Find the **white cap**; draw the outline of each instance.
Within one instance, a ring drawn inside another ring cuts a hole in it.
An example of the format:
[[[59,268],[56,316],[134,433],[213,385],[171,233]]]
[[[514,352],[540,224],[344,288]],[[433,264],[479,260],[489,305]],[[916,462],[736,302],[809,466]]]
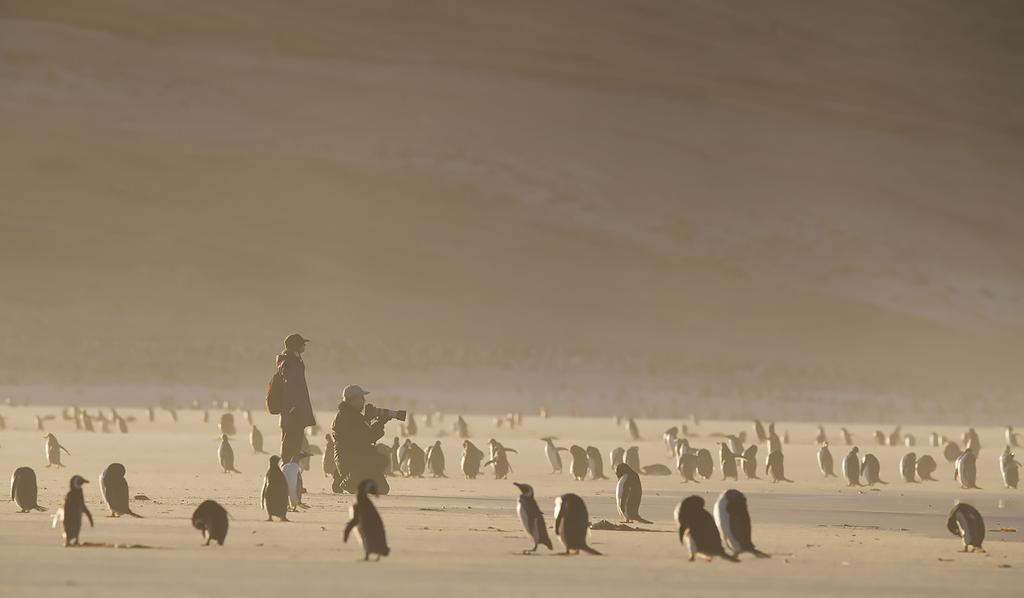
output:
[[[363,397],[371,393],[367,392],[358,385],[348,385],[343,389],[342,394],[343,399],[347,399],[354,398]]]

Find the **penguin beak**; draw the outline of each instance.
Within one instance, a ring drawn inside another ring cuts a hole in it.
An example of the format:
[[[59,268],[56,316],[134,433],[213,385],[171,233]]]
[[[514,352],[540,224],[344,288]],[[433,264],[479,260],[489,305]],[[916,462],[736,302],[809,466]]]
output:
[[[81,483],[83,484],[87,484],[90,483],[89,480],[83,479],[81,479]]]

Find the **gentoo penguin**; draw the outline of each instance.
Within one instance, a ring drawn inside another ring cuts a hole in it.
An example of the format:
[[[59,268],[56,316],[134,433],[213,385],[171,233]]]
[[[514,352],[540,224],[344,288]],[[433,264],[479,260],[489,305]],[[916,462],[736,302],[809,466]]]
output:
[[[736,557],[726,553],[722,545],[720,534],[713,517],[704,508],[705,503],[704,499],[698,496],[690,496],[682,501],[675,509],[674,517],[679,526],[679,540],[687,548],[689,561],[694,561],[697,554],[708,561],[717,556],[733,561],[739,561]]]
[[[426,461],[427,467],[433,478],[446,478],[445,469],[445,457],[442,449],[440,440],[436,440],[434,444],[428,447],[426,454]]]
[[[568,449],[563,447],[556,447],[552,440],[556,439],[552,437],[547,437],[540,439],[545,442],[545,454],[552,468],[552,474],[559,474],[563,471],[562,460],[560,455],[560,451],[568,451]]]
[[[980,489],[976,484],[976,458],[975,453],[969,450],[965,450],[958,458],[955,462],[954,469],[954,480],[959,480],[962,489]]]
[[[698,474],[706,480],[711,478],[714,471],[713,459],[710,450],[703,448],[697,450],[696,455],[697,462],[696,464]]]
[[[853,439],[851,434],[845,427],[841,428],[841,433],[843,437],[844,444],[847,446],[853,445]]]
[[[589,458],[584,448],[578,445],[572,445],[569,449],[571,458],[570,467],[570,472],[575,480],[580,481],[584,480],[589,469]]]
[[[920,477],[922,481],[938,481],[931,475],[937,470],[937,465],[934,459],[928,455],[921,455],[916,462],[916,470],[918,477]]]
[[[148,421],[151,423],[155,421],[155,409],[151,406],[147,408],[147,413]]]
[[[791,483],[794,481],[786,478],[784,468],[784,456],[781,450],[769,454],[766,460],[766,474],[773,483],[782,482],[787,482]]]
[[[887,443],[887,437],[885,433],[880,430],[876,430],[873,435],[873,437],[877,445],[881,446],[885,446]]]
[[[119,433],[124,434],[128,433],[127,421],[125,418],[118,415],[116,416],[115,421],[118,427]]]
[[[333,433],[328,433],[324,435],[325,441],[325,447],[322,459],[322,470],[325,477],[332,478],[338,474],[337,465],[334,457],[335,453],[335,445]],[[391,456],[394,454],[392,450],[389,454],[389,465],[387,473],[391,473],[394,469],[391,465]]]
[[[697,473],[697,458],[695,454],[688,452],[681,452],[677,459],[677,469],[680,473],[685,483],[694,482],[698,482],[695,477]]]
[[[916,446],[916,439],[914,435],[909,433],[904,436],[904,446],[910,448]]]
[[[288,521],[287,516],[289,497],[288,484],[279,464],[280,456],[274,455],[269,458],[269,467],[265,477],[263,488],[261,494],[261,506],[268,514],[268,521],[272,521],[273,517],[277,517],[282,521]]]
[[[43,511],[47,510],[38,504],[38,490],[36,474],[32,468],[28,467],[19,467],[14,472],[11,479],[11,498],[19,508],[21,513],[26,513],[32,510]]]
[[[465,439],[470,437],[469,431],[467,423],[461,415],[459,415],[456,420],[453,424],[453,429],[457,437],[461,439]]]
[[[647,524],[653,523],[639,515],[639,508],[642,497],[642,486],[639,474],[623,462],[616,466],[615,473],[618,479],[615,492],[618,511],[626,523],[636,521]]]
[[[626,451],[623,462],[630,466],[635,471],[640,471],[639,447],[635,446],[631,446]]]
[[[621,447],[616,447],[610,452],[609,457],[609,467],[614,471],[614,467],[620,463],[624,462],[625,449]]]
[[[827,435],[822,425],[818,425],[817,428],[816,443],[820,445],[827,443],[828,439],[827,440]]]
[[[232,436],[236,434],[234,415],[230,413],[226,413],[221,416],[218,426],[220,432],[225,435]]]
[[[126,470],[124,465],[119,463],[111,463],[100,475],[101,496],[107,504],[110,511],[110,517],[119,517],[123,515],[130,515],[137,518],[142,517],[132,511],[129,503],[130,497],[129,488],[125,478]]]
[[[204,410],[203,412],[203,416],[202,420],[203,424],[205,424],[209,423],[209,410]]]
[[[664,432],[662,438],[669,453],[673,456],[675,456],[675,444],[678,437],[679,429],[677,426],[673,426]]]
[[[218,451],[218,455],[221,467],[223,468],[225,474],[230,473],[242,473],[234,468],[234,453],[226,434],[222,434],[221,441]]]
[[[870,486],[877,484],[887,485],[888,484],[880,479],[880,464],[878,460],[874,455],[869,453],[864,455],[861,466],[861,474],[864,478],[866,483]]]
[[[860,486],[860,469],[859,448],[854,446],[842,461],[842,470],[849,487]]]
[[[556,534],[565,548],[565,554],[574,553],[578,554],[581,550],[594,555],[602,554],[587,545],[587,536],[589,529],[589,515],[585,504],[582,498],[575,494],[570,493],[556,497],[554,512]]]
[[[543,514],[536,501],[532,486],[520,483],[513,483],[521,491],[517,501],[517,512],[524,529],[534,542],[533,548],[524,550],[523,554],[534,553],[540,545],[546,546],[549,550],[553,550],[553,546],[547,530]]]
[[[305,455],[299,462],[301,469],[305,472],[310,470],[310,460],[312,455],[320,454],[320,448],[311,445],[308,438],[305,433],[304,430],[301,438],[300,451]]]
[[[629,440],[634,442],[640,440],[640,435],[638,430],[638,426],[633,418],[628,418],[626,425],[627,431],[629,436]]]
[[[201,531],[205,540],[205,545],[209,546],[211,540],[215,541],[222,546],[226,538],[229,525],[229,519],[227,511],[218,503],[212,500],[205,500],[197,507],[192,516],[192,526]]]
[[[463,440],[463,450],[461,460],[461,467],[464,474],[467,479],[474,479],[480,474],[481,466],[484,457],[484,453],[469,440]]]
[[[251,446],[256,454],[264,454],[264,442],[262,432],[254,425],[252,425],[249,437]]]
[[[741,456],[744,450],[743,443],[743,439],[739,436],[730,434],[726,436],[728,443],[728,448],[734,453]]]
[[[908,483],[917,483],[916,476],[917,459],[915,452],[909,452],[901,458],[899,467],[901,478]]]
[[[495,479],[506,479],[509,473],[511,473],[512,469],[507,457],[508,449],[506,449],[502,446],[498,445],[495,457],[484,464],[484,467],[493,465],[494,471]]]
[[[979,552],[984,552],[982,546],[985,536],[985,526],[981,514],[972,506],[966,503],[959,503],[950,512],[947,519],[947,528],[954,535],[961,536],[964,546],[964,552],[972,551]]]
[[[901,432],[901,426],[897,425],[895,429],[889,435],[887,439],[889,446],[897,446],[900,444]]]
[[[758,464],[757,459],[758,445],[752,443],[746,450],[741,461],[741,465],[747,479],[760,479],[757,475],[757,468]]]
[[[378,496],[378,490],[375,481],[371,479],[361,481],[357,489],[356,501],[350,508],[350,519],[345,528],[342,540],[347,543],[350,534],[354,528],[364,551],[364,560],[368,560],[372,553],[377,556],[376,560],[379,561],[382,556],[389,556],[390,550],[386,541],[385,532],[382,520],[376,508],[370,500],[368,495]]]
[[[950,463],[955,463],[958,458],[963,452],[955,442],[947,441],[943,446],[943,457]]]
[[[48,415],[40,416],[35,416],[36,426],[36,431],[45,431],[44,427],[44,422],[56,419],[55,415]]]
[[[397,462],[397,467],[404,476],[407,466],[408,449],[412,446],[412,439],[406,438],[402,444],[397,450],[398,461]]]
[[[769,454],[782,450],[782,444],[780,439],[775,430],[775,423],[769,423],[767,434],[767,446]]]
[[[1015,458],[1015,453],[1011,451],[1010,446],[1006,446],[1006,448],[1000,457],[1000,467],[1005,487],[1009,489],[1017,489],[1019,484],[1019,469],[1021,465]]]
[[[70,456],[70,452],[60,444],[56,437],[50,432],[46,437],[46,442],[44,446],[46,458],[47,468],[54,466],[60,468],[64,467],[61,461],[60,451],[63,451]]]
[[[390,470],[390,474],[394,475],[400,473],[401,458],[399,456],[399,452],[401,448],[400,440],[398,436],[395,436],[389,452],[390,454],[388,466]],[[332,435],[332,445],[334,440]]]
[[[817,453],[817,458],[820,469],[824,477],[836,477],[834,470],[834,460],[829,447],[829,443],[825,440],[821,445]]]
[[[940,446],[939,436],[936,432],[932,431],[929,435],[929,443],[931,447],[936,448]]]
[[[58,522],[62,522],[62,528],[65,547],[80,544],[79,537],[82,526],[82,520],[83,514],[89,519],[90,527],[94,527],[93,518],[84,501],[82,485],[89,482],[80,476],[75,474],[70,481],[70,489],[65,498],[63,506],[54,516],[53,527],[56,527]]]
[[[87,432],[95,432],[91,417],[84,410],[80,412],[80,417],[82,429]]]
[[[760,420],[754,420],[753,426],[757,442],[762,443],[767,440],[767,436],[763,425]]]
[[[302,502],[302,492],[303,488],[301,459],[307,455],[301,451],[294,455],[290,462],[281,467],[281,471],[284,477],[287,486],[289,509],[294,512],[298,511],[299,506],[307,510],[310,507]]]
[[[742,458],[742,454],[738,454],[732,451],[728,445],[724,442],[720,442],[720,464],[723,480],[731,478],[738,481],[737,459]]]
[[[415,443],[411,443],[406,453],[405,469],[406,477],[422,478],[425,472],[426,466],[426,458],[425,453],[422,448]]]
[[[722,493],[716,502],[713,509],[714,519],[719,528],[724,545],[736,556],[745,552],[749,552],[760,558],[766,558],[770,556],[754,547],[752,540],[752,527],[751,520],[747,506],[747,498],[739,491],[732,488]]]
[[[977,456],[981,447],[979,436],[973,427],[971,427],[962,435],[962,439],[965,445],[965,450],[971,450]]]
[[[406,421],[402,427],[403,434],[408,437],[415,436],[418,431],[418,427],[414,416],[411,412],[407,414]]]
[[[1006,439],[1006,443],[1012,448],[1016,448],[1020,446],[1020,434],[1014,431],[1014,427],[1011,425],[1006,427],[1005,435]]]
[[[588,446],[586,450],[588,461],[588,468],[592,479],[595,480],[608,479],[603,472],[603,460],[600,452],[595,446]]]

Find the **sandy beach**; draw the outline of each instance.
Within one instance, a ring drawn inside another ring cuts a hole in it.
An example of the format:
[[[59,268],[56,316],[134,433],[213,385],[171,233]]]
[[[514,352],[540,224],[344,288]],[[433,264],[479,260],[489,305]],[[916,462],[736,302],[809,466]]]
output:
[[[979,490],[960,490],[938,449],[915,447],[940,461],[936,483],[906,484],[899,480],[896,463],[906,448],[872,446],[870,426],[850,426],[855,442],[881,459],[883,486],[855,489],[819,475],[815,459],[814,425],[779,423],[778,430],[790,432],[786,465],[792,484],[773,484],[765,480],[721,481],[717,466],[713,479],[686,486],[679,476],[644,476],[643,514],[655,522],[647,532],[591,531],[591,544],[605,556],[520,555],[530,544],[515,514],[516,480],[533,484],[551,527],[553,497],[571,491],[585,498],[593,521],[620,522],[614,503],[614,481],[574,481],[568,472],[552,476],[538,437],[556,435],[562,444],[594,444],[606,454],[614,447],[632,445],[610,419],[526,417],[522,428],[495,430],[490,417],[467,417],[473,440],[482,447],[493,436],[517,451],[510,480],[464,479],[458,467],[460,441],[448,435],[441,439],[448,462],[448,479],[392,479],[392,494],[377,500],[393,552],[380,563],[363,563],[358,545],[340,541],[352,496],[333,494],[316,461],[305,476],[310,510],[291,515],[292,523],[266,523],[258,503],[267,456],[252,454],[243,420],[233,443],[239,475],[221,474],[216,457],[216,414],[204,425],[200,411],[182,411],[176,425],[164,411],[150,424],[142,410],[121,410],[138,418],[127,435],[75,432],[71,421],[50,421],[48,427],[71,452],[62,470],[44,468],[42,433],[32,430],[35,409],[18,408],[5,411],[8,429],[0,433],[0,466],[5,473],[25,464],[37,470],[44,513],[17,514],[12,502],[0,514],[0,593],[10,596],[271,596],[294,591],[305,595],[356,592],[360,595],[626,595],[821,595],[825,590],[835,595],[1018,595],[1024,578],[1024,494],[1003,489],[995,463],[1002,446],[1002,429],[980,429]],[[742,558],[742,563],[687,561],[670,514],[681,498],[698,493],[711,505],[720,492],[733,486],[748,495],[756,545],[773,556],[769,559]],[[82,541],[104,546],[65,549],[49,522],[75,472],[90,480],[85,493],[97,527],[83,530]],[[98,487],[100,471],[115,460],[126,465],[131,492],[151,498],[132,505],[145,519],[106,518]],[[962,554],[960,541],[945,530],[945,516],[956,499],[972,503],[985,515],[987,528],[1018,531],[989,533],[984,554]],[[208,497],[220,502],[231,512],[231,527],[225,547],[205,547],[188,519],[197,504]],[[639,420],[641,463],[671,463],[659,435],[674,422]],[[711,433],[750,430],[749,422],[707,421],[691,429],[693,446],[714,448]],[[270,416],[255,414],[271,450],[279,435]],[[413,439],[424,447],[449,427],[436,424]],[[837,460],[845,453],[836,424],[827,426]],[[907,426],[922,442],[933,428]],[[957,439],[959,429],[935,429]]]

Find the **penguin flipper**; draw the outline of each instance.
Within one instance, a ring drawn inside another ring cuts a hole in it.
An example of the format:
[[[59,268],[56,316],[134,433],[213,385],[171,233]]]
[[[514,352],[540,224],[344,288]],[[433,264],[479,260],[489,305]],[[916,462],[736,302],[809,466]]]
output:
[[[71,454],[66,448],[61,445],[58,445],[60,450],[62,450],[67,454],[70,456]]]
[[[771,558],[771,555],[763,552],[754,548],[752,548],[748,551],[755,555],[755,557],[760,558]]]
[[[90,525],[90,527],[94,527],[94,523],[92,514],[91,513],[88,509],[88,508],[83,505],[82,510],[83,508],[83,512],[87,517],[89,521]]]
[[[346,543],[352,530],[358,525],[358,518],[352,518],[346,525],[343,535],[343,542]]]
[[[595,555],[601,556],[603,554],[602,553],[592,548],[585,544],[580,549],[590,554]]]
[[[514,449],[509,448],[505,448],[504,451],[507,453],[511,453],[518,454],[518,451]]]

